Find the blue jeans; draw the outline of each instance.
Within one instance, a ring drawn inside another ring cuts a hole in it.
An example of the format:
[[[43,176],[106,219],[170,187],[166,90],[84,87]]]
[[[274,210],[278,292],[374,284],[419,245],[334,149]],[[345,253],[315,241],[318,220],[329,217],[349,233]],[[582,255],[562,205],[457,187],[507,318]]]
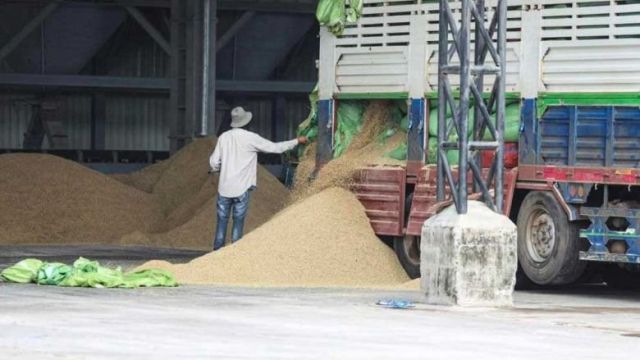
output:
[[[214,251],[224,247],[229,217],[230,214],[233,210],[232,243],[243,237],[243,230],[245,218],[249,207],[250,189],[238,197],[230,198],[218,194],[217,205],[217,224],[214,243]]]

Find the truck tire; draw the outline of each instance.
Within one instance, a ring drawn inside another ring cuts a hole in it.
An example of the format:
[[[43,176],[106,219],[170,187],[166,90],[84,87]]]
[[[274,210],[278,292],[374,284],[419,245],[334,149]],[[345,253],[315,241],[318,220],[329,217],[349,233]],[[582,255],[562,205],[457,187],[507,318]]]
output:
[[[551,193],[536,191],[528,194],[523,201],[517,218],[518,238],[518,261],[525,275],[534,283],[538,285],[562,285],[575,282],[584,272],[586,264],[579,260],[580,243],[579,238],[579,225],[569,222],[568,217]]]
[[[418,236],[405,235],[404,237],[396,237],[394,240],[394,250],[400,263],[410,278],[413,279],[420,277],[420,237]]]

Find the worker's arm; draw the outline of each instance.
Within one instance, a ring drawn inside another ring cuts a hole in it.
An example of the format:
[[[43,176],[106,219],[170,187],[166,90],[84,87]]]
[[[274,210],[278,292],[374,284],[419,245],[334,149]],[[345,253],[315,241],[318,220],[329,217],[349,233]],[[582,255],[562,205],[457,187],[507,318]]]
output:
[[[296,147],[298,144],[302,144],[307,142],[306,137],[301,137],[292,140],[280,142],[275,142],[275,143],[263,138],[256,134],[252,134],[253,138],[251,142],[254,151],[258,152],[269,153],[275,153],[279,154],[292,149]]]
[[[211,155],[209,160],[210,168],[212,172],[216,172],[220,170],[221,162],[221,157],[220,148],[217,144],[216,146],[212,155]]]

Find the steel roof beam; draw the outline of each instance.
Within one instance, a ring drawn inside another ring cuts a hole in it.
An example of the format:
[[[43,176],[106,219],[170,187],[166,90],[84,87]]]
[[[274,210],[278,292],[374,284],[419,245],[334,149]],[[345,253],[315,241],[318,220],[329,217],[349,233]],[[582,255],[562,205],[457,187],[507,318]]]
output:
[[[255,11],[246,11],[240,16],[222,36],[218,39],[216,47],[216,52],[220,51],[225,46],[229,43],[242,28],[252,19],[255,14]]]
[[[126,10],[147,33],[168,55],[171,55],[171,47],[169,42],[146,18],[138,9],[132,6],[125,6]]]
[[[275,0],[269,1],[237,0],[218,0],[218,10],[225,10],[271,12],[301,13],[308,14],[313,14],[316,9],[316,2],[301,3],[290,1],[279,1]],[[170,0],[62,0],[62,2],[67,3],[83,4],[103,6],[133,6],[137,7],[170,8]],[[45,4],[49,1],[39,0],[12,0],[11,3],[35,3]]]
[[[0,75],[0,85],[12,87],[48,87],[71,88],[88,88],[108,90],[124,90],[158,92],[168,92],[170,87],[170,78],[130,77],[98,76],[88,75],[62,75],[24,74],[6,73]],[[228,92],[263,93],[305,93],[311,92],[316,83],[312,82],[288,81],[257,81],[235,80],[216,80],[216,91]]]
[[[22,41],[32,33],[36,28],[40,26],[45,19],[59,7],[60,1],[56,0],[50,2],[17,33],[0,49],[0,62],[14,50],[18,47]]]

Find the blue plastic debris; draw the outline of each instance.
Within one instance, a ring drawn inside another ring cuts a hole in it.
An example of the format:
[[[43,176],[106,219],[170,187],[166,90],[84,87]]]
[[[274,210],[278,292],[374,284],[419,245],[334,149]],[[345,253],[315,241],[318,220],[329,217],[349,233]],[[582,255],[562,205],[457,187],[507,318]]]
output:
[[[414,308],[415,306],[411,301],[390,299],[391,300],[381,300],[376,303],[377,305],[387,307],[385,308],[398,309],[405,309]]]

